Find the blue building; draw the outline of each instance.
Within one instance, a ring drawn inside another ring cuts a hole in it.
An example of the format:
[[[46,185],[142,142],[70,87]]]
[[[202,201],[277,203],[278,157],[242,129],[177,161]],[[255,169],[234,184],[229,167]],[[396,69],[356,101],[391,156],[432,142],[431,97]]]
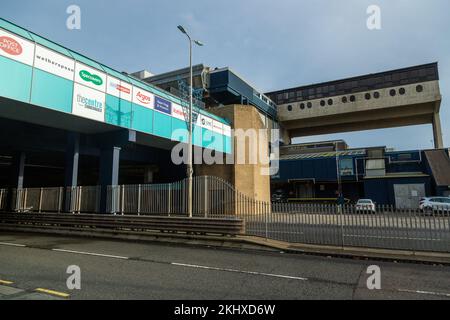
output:
[[[385,147],[350,149],[343,140],[286,146],[281,148],[280,163],[280,170],[278,175],[272,178],[272,192],[276,194],[282,194],[291,201],[299,202],[306,201],[335,201],[341,188],[343,196],[350,201],[356,201],[361,198],[369,198],[381,205],[394,205],[398,207],[417,207],[421,197],[430,196],[450,196],[450,165],[449,150],[426,150],[396,151],[390,150]]]

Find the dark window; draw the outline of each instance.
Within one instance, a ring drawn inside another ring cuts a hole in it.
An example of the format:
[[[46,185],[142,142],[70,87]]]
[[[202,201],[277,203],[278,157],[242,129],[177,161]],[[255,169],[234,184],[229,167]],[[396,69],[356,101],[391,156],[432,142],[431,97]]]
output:
[[[328,102],[329,107],[330,106],[333,105],[333,99],[329,99]]]
[[[324,100],[321,100],[320,103],[321,106],[325,106],[325,104],[326,104]]]
[[[400,95],[404,95],[406,92],[405,88],[400,88],[399,91]]]
[[[308,102],[307,105],[308,108],[312,108],[312,103],[310,102]]]
[[[374,92],[374,97],[375,99],[379,99],[380,97],[380,93],[377,91],[378,92]]]
[[[371,94],[370,93],[366,93],[365,95],[365,99],[368,100],[372,99],[371,98]]]
[[[391,89],[390,91],[390,95],[393,97],[396,96],[396,90],[395,89]]]
[[[356,100],[356,97],[353,95],[350,96],[350,101],[353,102],[357,101]]]
[[[416,91],[420,93],[421,92],[423,92],[423,88],[424,89],[422,85],[417,85],[416,87]]]
[[[287,107],[288,111],[292,111],[292,105],[288,105]]]
[[[347,97],[345,95],[343,98],[342,96],[342,101],[343,103],[347,103],[348,101]]]
[[[304,110],[305,108],[305,104],[303,103],[300,104],[300,109]]]

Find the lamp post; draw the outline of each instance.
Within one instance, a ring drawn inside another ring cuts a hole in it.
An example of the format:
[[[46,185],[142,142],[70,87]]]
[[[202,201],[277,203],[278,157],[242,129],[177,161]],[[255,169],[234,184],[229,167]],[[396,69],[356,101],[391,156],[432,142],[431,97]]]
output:
[[[194,43],[199,46],[203,46],[203,44],[199,41],[192,39],[183,26],[179,25],[178,28],[182,33],[186,35],[189,41],[189,68],[190,72],[189,79],[190,77],[189,86],[189,111],[188,122],[189,120],[188,129],[189,133],[188,134],[189,145],[188,150],[187,177],[188,177],[188,216],[192,218],[193,208],[193,180],[192,182],[193,174],[193,152],[192,135],[193,101],[193,80],[192,57],[192,44]]]

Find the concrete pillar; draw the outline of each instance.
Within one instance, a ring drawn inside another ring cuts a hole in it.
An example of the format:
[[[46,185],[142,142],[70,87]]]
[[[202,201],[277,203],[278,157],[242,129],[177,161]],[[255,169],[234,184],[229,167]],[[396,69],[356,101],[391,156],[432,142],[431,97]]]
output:
[[[13,157],[13,161],[11,171],[10,186],[18,190],[23,189],[24,185],[24,172],[25,168],[26,156],[25,152],[21,151],[15,153]],[[15,204],[19,199],[13,199],[12,192],[9,192],[7,201],[9,210],[16,210]]]
[[[436,111],[433,115],[433,119],[432,123],[433,127],[434,145],[436,149],[442,149],[444,148],[442,132],[440,117],[439,113],[437,112]]]
[[[117,186],[119,182],[119,174],[120,154],[121,148],[119,147],[110,146],[101,149],[100,162],[100,179],[101,193],[100,212],[106,213],[107,205],[107,186]]]
[[[79,133],[69,133],[67,141],[66,155],[65,166],[65,180],[64,184],[66,188],[72,188],[77,187],[78,176],[79,158],[79,145],[80,137]],[[70,198],[71,193],[66,192],[64,201],[65,205],[65,211],[68,212],[70,211],[71,196]]]

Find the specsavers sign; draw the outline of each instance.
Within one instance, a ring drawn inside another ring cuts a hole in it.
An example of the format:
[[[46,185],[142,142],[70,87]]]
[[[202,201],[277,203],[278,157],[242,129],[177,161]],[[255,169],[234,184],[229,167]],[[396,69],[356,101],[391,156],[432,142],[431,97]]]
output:
[[[92,68],[80,63],[76,63],[75,68],[75,82],[89,87],[106,93],[106,74],[96,69]]]

